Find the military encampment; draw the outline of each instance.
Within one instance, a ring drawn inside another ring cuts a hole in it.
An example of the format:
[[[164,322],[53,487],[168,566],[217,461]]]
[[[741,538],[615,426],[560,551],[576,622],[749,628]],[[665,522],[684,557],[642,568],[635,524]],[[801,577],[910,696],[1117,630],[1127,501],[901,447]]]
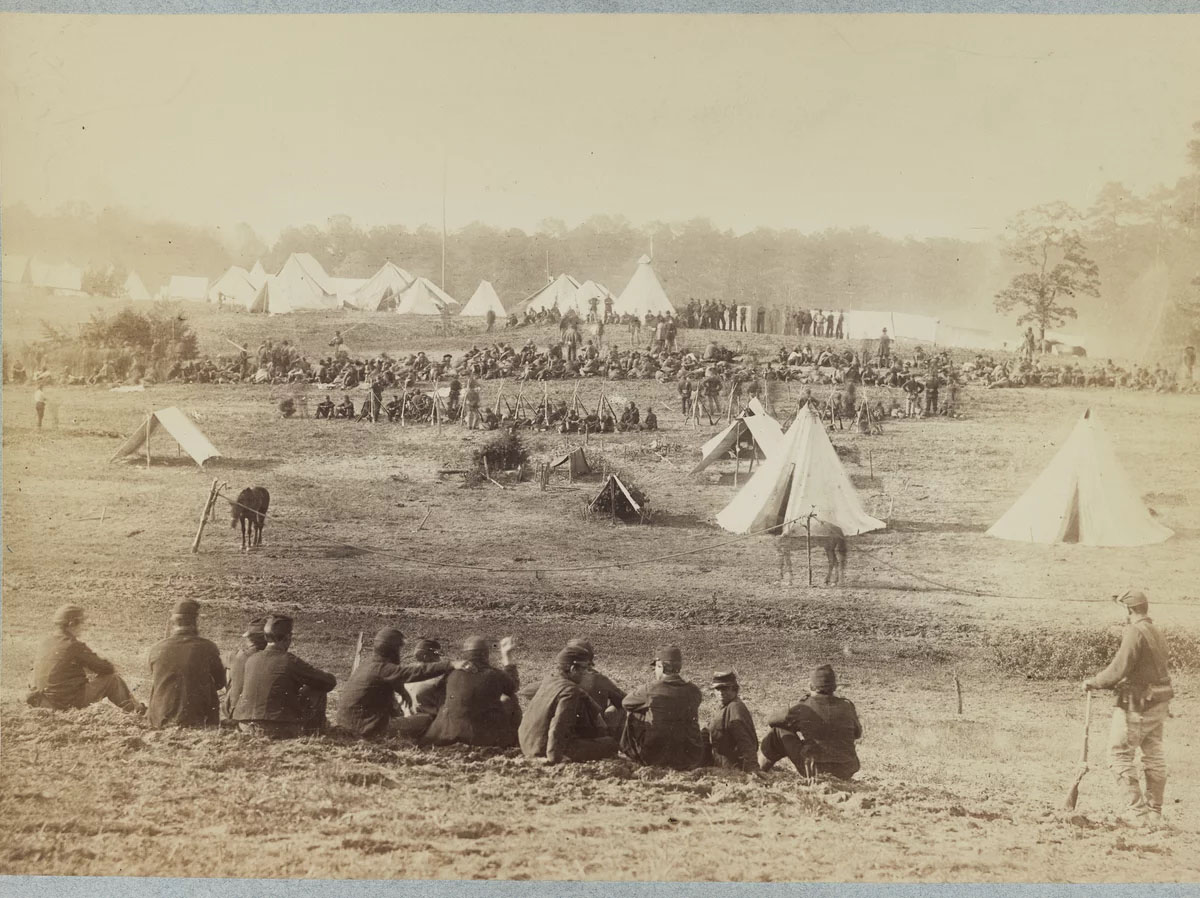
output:
[[[1194,748],[1200,666],[1200,381],[1195,348],[1200,340],[1200,24],[1184,16],[442,16],[119,16],[1,15],[3,462],[0,694],[0,886],[69,892],[109,876],[132,896],[144,887],[255,895],[354,878],[414,892],[451,880],[613,883],[995,883],[1176,883],[1200,879],[1200,755]]]

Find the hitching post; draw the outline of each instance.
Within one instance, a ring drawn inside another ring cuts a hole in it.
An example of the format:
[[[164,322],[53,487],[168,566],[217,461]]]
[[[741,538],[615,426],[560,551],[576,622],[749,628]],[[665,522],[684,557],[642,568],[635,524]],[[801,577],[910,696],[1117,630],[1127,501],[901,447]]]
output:
[[[198,529],[191,548],[193,554],[198,553],[202,535],[210,513],[216,499],[218,488],[218,480],[214,479],[200,519]]]

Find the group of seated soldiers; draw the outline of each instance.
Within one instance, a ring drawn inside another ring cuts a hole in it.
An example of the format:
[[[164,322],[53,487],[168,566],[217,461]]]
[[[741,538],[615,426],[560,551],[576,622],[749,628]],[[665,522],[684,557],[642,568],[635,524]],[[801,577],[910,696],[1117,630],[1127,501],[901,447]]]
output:
[[[39,645],[28,704],[54,710],[78,709],[106,698],[126,712],[144,714],[152,727],[235,727],[240,731],[277,740],[330,733],[361,739],[402,738],[433,746],[460,744],[519,750],[548,764],[595,761],[623,755],[634,763],[684,770],[713,765],[760,776],[785,757],[806,777],[819,772],[850,779],[860,768],[854,744],[863,734],[853,703],[836,695],[836,672],[827,664],[813,670],[807,693],[794,704],[766,716],[767,733],[760,742],[752,714],[742,700],[735,672],[717,671],[710,684],[721,706],[703,726],[700,719],[702,689],[682,676],[683,656],[679,646],[663,646],[653,657],[654,680],[627,693],[595,668],[595,648],[585,639],[571,639],[555,657],[551,668],[537,687],[521,690],[512,637],[499,640],[499,665],[493,664],[488,640],[475,636],[464,641],[460,660],[444,660],[437,640],[422,639],[409,659],[401,659],[406,637],[397,628],[385,627],[376,632],[367,656],[358,658],[339,695],[335,727],[327,723],[328,698],[339,680],[292,654],[293,619],[279,614],[251,621],[227,666],[215,644],[199,635],[199,603],[183,599],[172,609],[169,635],[149,652],[150,691],[146,705],[137,700],[111,663],[96,655],[79,637],[85,618],[82,607],[66,604],[55,614],[52,630]]]

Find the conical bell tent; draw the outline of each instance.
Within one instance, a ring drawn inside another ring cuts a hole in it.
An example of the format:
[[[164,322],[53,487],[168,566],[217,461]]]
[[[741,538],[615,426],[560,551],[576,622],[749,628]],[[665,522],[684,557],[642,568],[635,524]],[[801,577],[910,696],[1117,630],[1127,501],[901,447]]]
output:
[[[991,536],[1009,540],[1047,544],[1070,543],[1098,546],[1132,546],[1156,543],[1171,538],[1173,531],[1153,520],[1119,462],[1111,443],[1090,408],[1084,413],[1063,445],[1032,485],[986,533]]]
[[[809,405],[804,405],[784,437],[779,450],[771,455],[716,519],[721,527],[735,533],[751,533],[771,528],[774,535],[795,535],[805,533],[805,520],[811,512],[813,533],[820,533],[823,525],[833,525],[849,536],[885,528],[885,523],[867,514],[820,420]]]

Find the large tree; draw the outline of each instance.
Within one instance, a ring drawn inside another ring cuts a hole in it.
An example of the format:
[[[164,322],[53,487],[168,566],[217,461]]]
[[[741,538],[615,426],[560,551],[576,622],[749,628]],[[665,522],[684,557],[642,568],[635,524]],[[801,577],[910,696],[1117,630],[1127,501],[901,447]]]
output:
[[[995,308],[1002,313],[1018,311],[1017,325],[1036,325],[1043,346],[1046,331],[1077,317],[1077,310],[1065,302],[1080,294],[1099,297],[1099,266],[1088,256],[1080,231],[1081,215],[1065,203],[1059,202],[1023,211],[1009,224],[1005,254],[1024,269],[1014,276],[1007,287],[995,295]]]

